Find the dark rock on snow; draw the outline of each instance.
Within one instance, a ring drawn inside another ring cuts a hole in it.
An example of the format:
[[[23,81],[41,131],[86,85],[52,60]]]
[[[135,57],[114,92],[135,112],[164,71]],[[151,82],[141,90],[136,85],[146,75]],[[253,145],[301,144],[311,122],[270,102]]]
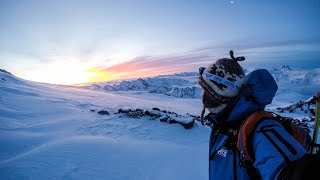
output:
[[[98,111],[98,114],[103,115],[109,115],[109,112],[105,110],[100,110],[102,111]]]
[[[196,120],[200,121],[198,120],[200,119],[195,116],[190,116],[189,114],[185,115],[180,115],[174,112],[167,111],[165,110],[161,110],[158,108],[152,108],[151,110],[133,109],[119,109],[117,113],[115,114],[121,114],[127,117],[134,118],[140,118],[145,117],[150,119],[151,120],[159,120],[162,122],[166,122],[170,124],[174,124],[176,123],[182,125],[184,128],[189,129],[193,127],[195,119]]]
[[[304,101],[298,101],[298,102],[293,104],[286,107],[280,107],[276,108],[276,111],[282,113],[297,113],[304,114],[310,116],[310,117],[315,116],[316,101],[316,97],[315,96],[308,99],[309,100],[302,102]]]

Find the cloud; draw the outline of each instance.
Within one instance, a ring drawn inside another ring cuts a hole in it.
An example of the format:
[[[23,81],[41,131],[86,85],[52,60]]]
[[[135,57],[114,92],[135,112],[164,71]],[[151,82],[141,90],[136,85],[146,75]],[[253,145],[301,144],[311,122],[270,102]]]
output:
[[[163,74],[170,74],[178,72],[191,71],[197,71],[200,66],[205,66],[221,57],[225,57],[229,55],[229,50],[231,49],[235,50],[235,54],[244,55],[256,59],[262,58],[276,59],[277,57],[288,58],[299,55],[299,56],[318,51],[320,47],[320,41],[308,39],[306,40],[293,40],[273,42],[264,42],[242,43],[237,43],[214,45],[198,48],[188,52],[177,54],[162,56],[142,56],[136,57],[128,61],[109,67],[100,66],[99,69],[106,72],[117,74],[117,79],[121,79],[142,77],[153,76]]]
[[[194,52],[198,52],[211,51],[215,50],[216,51],[227,50],[225,49],[231,48],[235,49],[239,51],[243,50],[256,49],[263,48],[267,48],[282,47],[286,46],[307,45],[319,45],[320,43],[320,38],[310,38],[308,39],[298,39],[292,40],[272,41],[267,41],[249,40],[245,40],[241,42],[239,40],[235,42],[228,42],[217,45],[210,45],[198,48],[194,50]]]
[[[188,71],[195,71],[202,64],[206,64],[206,62],[210,61],[211,57],[206,54],[188,53],[190,54],[177,55],[167,56],[156,57],[150,56],[144,56],[133,58],[132,60],[112,66],[107,68],[99,67],[105,71],[119,74],[119,78],[131,78],[138,77],[153,76],[161,74],[168,74],[177,72]]]

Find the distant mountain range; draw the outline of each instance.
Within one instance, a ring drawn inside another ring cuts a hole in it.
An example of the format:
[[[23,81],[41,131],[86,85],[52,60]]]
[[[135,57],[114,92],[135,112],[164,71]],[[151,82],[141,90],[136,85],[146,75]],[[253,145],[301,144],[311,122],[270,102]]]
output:
[[[141,78],[134,80],[128,80],[105,83],[96,83],[89,85],[89,88],[94,89],[98,89],[108,91],[142,91],[150,93],[154,93],[163,94],[168,96],[172,96],[178,98],[201,98],[201,89],[197,82],[198,77],[198,73],[194,72],[184,72],[171,75],[163,75],[155,77],[145,78]],[[279,85],[284,84],[290,84],[294,86],[301,86],[305,85],[318,86],[320,87],[320,69],[306,70],[295,70],[286,65],[276,68],[268,69]],[[250,73],[252,71],[245,70],[246,74]]]
[[[270,72],[273,76],[277,82],[282,83],[289,83],[303,85],[320,85],[320,68],[316,69],[308,70],[296,70],[292,69],[288,66],[283,66],[279,68],[274,68],[270,70]]]

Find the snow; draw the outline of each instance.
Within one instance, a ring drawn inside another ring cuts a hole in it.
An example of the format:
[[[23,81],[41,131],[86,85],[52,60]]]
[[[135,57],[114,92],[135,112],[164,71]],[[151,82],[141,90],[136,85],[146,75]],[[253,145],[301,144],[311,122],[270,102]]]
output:
[[[186,114],[186,108],[190,113],[199,114],[200,100],[192,99],[185,101],[190,103],[182,103],[181,99],[177,99],[164,95],[150,96],[143,100],[140,95],[122,94],[115,94],[76,87],[44,84],[21,80],[15,77],[9,77],[1,72],[0,76],[9,79],[0,84],[0,174],[0,179],[131,179],[207,179],[207,145],[210,131],[209,127],[204,127],[196,123],[195,128],[187,130],[180,125],[163,123],[146,119],[120,118],[114,114],[120,108],[144,108],[157,107],[163,109],[168,109],[181,114]],[[102,110],[107,110],[111,115],[100,116],[97,112],[92,112],[91,109]]]
[[[134,80],[130,80],[110,82],[102,83],[88,84],[84,87],[97,90],[104,90],[109,92],[130,91],[141,92],[141,94],[153,93],[162,94],[179,98],[183,98],[187,99],[190,98],[201,99],[201,88],[198,84],[198,73],[194,72],[184,72],[182,73],[178,73],[171,75],[163,75],[155,77],[141,78]],[[310,69],[294,69],[287,65],[283,65],[278,67],[269,67],[269,71],[275,79],[279,87],[276,98],[277,106],[286,105],[289,103],[294,103],[300,100],[304,100],[310,97],[316,92],[320,90],[320,68]],[[245,70],[246,74],[251,72],[257,68],[251,67]]]
[[[172,75],[161,76],[149,78],[141,78],[134,80],[128,80],[112,82],[98,84],[96,83],[85,86],[90,89],[94,89],[97,90],[102,89],[106,91],[141,91],[151,93],[162,94],[179,98],[197,98],[197,99],[201,98],[201,89],[197,82],[198,78],[196,73],[190,72],[181,73]]]
[[[170,124],[144,116],[137,118],[128,117],[117,113],[119,109],[139,109],[151,111],[153,107],[179,114],[171,117],[181,122],[189,122],[193,119],[188,114],[199,116],[202,109],[201,98],[201,90],[197,82],[197,73],[189,72],[134,80],[88,84],[84,86],[64,86],[32,82],[16,77],[0,70],[0,179],[191,179],[208,179],[208,142],[211,128],[202,125],[196,121],[192,129],[186,129],[179,124]],[[279,90],[272,104],[266,108],[275,112],[278,107],[284,108],[295,104],[300,100],[305,101],[320,90],[320,69],[306,70],[296,70],[289,67],[282,67],[269,70],[277,81],[279,86]],[[280,114],[301,119],[310,117],[310,113],[295,112],[291,113],[285,111]],[[96,112],[106,110],[110,115],[101,115]]]

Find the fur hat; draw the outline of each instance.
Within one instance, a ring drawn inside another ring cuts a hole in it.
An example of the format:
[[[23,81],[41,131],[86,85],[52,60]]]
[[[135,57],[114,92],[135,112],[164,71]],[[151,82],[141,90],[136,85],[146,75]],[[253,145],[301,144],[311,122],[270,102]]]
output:
[[[232,101],[239,93],[242,86],[244,82],[244,78],[245,74],[243,68],[239,65],[238,61],[242,61],[246,59],[243,57],[239,57],[235,58],[233,55],[233,51],[230,51],[231,58],[225,58],[219,59],[214,63],[210,64],[207,68],[202,68],[200,74],[199,83],[202,87],[204,89],[203,96],[202,100],[205,108],[208,108],[211,112],[216,113],[226,107],[228,103]]]

